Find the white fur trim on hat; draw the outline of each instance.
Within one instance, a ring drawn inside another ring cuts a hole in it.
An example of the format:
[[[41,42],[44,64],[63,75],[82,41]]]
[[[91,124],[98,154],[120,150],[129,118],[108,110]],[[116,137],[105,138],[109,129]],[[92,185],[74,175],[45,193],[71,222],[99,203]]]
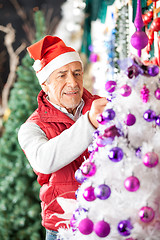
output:
[[[33,65],[33,67],[32,65],[33,69],[37,72],[41,70],[40,69],[42,68],[41,60],[36,60]]]
[[[42,68],[42,70],[36,73],[36,75],[38,79],[40,84],[44,83],[48,78],[52,72],[61,67],[67,64],[72,62],[79,61],[82,65],[83,68],[83,64],[81,59],[78,53],[76,52],[67,52],[65,53],[60,55],[55,58],[49,62],[46,66]]]

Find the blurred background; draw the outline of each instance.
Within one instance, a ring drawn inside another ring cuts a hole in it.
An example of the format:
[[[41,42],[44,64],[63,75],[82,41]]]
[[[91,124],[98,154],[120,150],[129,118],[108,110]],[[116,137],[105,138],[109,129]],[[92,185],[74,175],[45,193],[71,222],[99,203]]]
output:
[[[136,30],[134,23],[137,5],[137,1],[124,0],[28,0],[0,0],[0,240],[24,240],[28,239],[35,240],[44,239],[44,234],[41,224],[39,197],[39,188],[36,177],[18,144],[17,135],[20,126],[37,107],[37,103],[36,98],[40,89],[40,87],[32,68],[33,62],[26,51],[26,47],[39,40],[46,35],[56,35],[62,38],[65,43],[79,51],[84,64],[84,85],[91,93],[105,96],[105,90],[104,86],[107,80],[114,80],[114,75],[120,71],[117,60],[122,60],[128,57],[130,53],[136,54],[136,50],[130,45],[130,39],[132,35]],[[147,47],[142,50],[142,58],[146,64],[150,64],[154,63],[160,66],[160,60],[159,56],[160,48],[160,40],[159,36],[160,26],[160,20],[159,16],[160,8],[160,1],[145,0],[141,0],[141,4],[144,24],[143,30],[147,33],[149,40]]]

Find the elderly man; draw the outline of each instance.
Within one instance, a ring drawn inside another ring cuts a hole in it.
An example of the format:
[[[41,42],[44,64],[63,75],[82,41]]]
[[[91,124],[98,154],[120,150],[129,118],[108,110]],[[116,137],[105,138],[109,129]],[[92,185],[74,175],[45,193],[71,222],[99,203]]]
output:
[[[46,36],[38,42],[32,45],[27,49],[30,55],[35,61],[33,67],[36,72],[37,77],[42,88],[38,96],[38,107],[35,111],[21,127],[18,134],[19,143],[34,170],[38,177],[37,180],[41,186],[40,192],[40,196],[42,211],[42,224],[46,229],[46,240],[51,240],[56,239],[56,234],[59,227],[68,227],[69,219],[69,212],[71,211],[75,197],[75,192],[78,188],[79,184],[75,178],[75,172],[80,166],[84,160],[84,157],[88,159],[88,153],[87,149],[92,140],[92,134],[98,126],[97,117],[104,109],[108,100],[93,95],[83,88],[83,65],[78,53],[73,48],[66,46],[64,42],[59,38],[54,36]]]

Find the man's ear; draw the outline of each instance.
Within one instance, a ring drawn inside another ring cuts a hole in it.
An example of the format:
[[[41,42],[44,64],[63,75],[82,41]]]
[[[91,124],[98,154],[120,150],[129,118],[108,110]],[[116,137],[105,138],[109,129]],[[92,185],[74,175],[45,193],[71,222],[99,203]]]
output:
[[[46,94],[47,94],[48,90],[48,85],[46,81],[40,85],[42,86],[41,87]]]

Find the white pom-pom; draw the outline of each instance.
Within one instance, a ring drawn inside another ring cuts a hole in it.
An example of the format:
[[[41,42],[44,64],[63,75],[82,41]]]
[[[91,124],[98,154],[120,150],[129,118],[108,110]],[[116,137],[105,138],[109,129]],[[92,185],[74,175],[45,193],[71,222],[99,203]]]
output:
[[[40,60],[36,60],[33,65],[34,66],[32,66],[35,71],[37,72],[41,70],[42,66],[42,65]]]

